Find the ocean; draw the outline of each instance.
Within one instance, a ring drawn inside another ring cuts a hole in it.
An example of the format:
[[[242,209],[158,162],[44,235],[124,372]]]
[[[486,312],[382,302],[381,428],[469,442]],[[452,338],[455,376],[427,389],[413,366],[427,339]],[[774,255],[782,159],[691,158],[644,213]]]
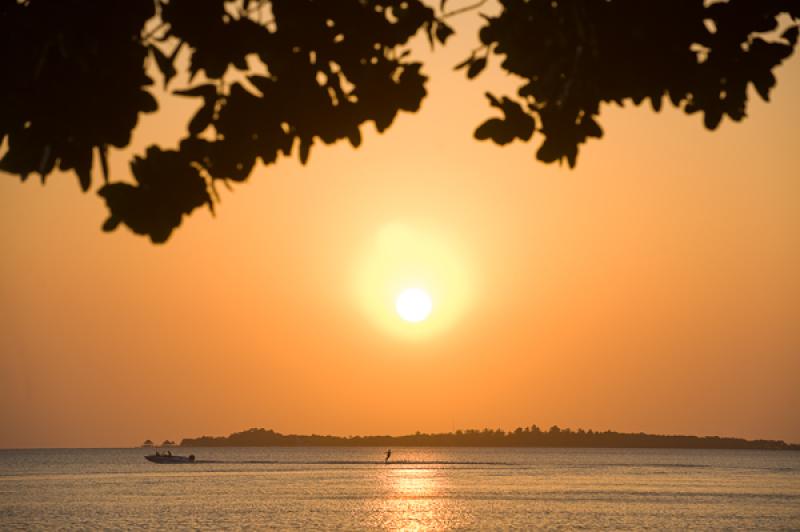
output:
[[[384,448],[175,448],[174,454],[196,454],[197,464],[159,465],[145,461],[146,449],[74,449],[0,450],[0,529],[126,529],[130,528],[209,529],[238,528],[317,529],[506,529],[511,528],[616,529],[800,529],[800,452],[785,451],[493,448],[394,448],[390,463],[383,462]]]

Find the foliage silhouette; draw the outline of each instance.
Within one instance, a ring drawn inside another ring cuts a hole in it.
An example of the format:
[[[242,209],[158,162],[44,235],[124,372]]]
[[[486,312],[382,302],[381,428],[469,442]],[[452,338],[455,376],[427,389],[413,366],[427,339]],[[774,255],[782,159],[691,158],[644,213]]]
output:
[[[286,435],[261,428],[254,428],[224,437],[203,436],[196,438],[184,438],[179,446],[188,447],[263,446],[326,446],[349,447],[359,446],[392,447],[413,447],[417,446],[434,447],[444,446],[463,447],[571,447],[594,448],[679,448],[800,450],[800,445],[777,440],[750,440],[713,436],[654,435],[641,433],[621,433],[610,431],[603,432],[579,429],[574,431],[553,426],[547,431],[543,431],[535,425],[528,427],[521,427],[509,432],[490,429],[457,431],[450,433],[427,434],[418,432],[412,435],[396,436],[359,436],[343,437],[323,435]]]
[[[34,172],[44,180],[55,168],[75,171],[82,189],[90,189],[95,154],[105,181],[98,191],[111,213],[102,228],[108,232],[122,224],[158,243],[166,241],[185,216],[199,207],[215,208],[217,181],[245,181],[258,161],[267,164],[294,153],[305,164],[316,141],[329,144],[346,139],[357,148],[362,140],[361,126],[372,121],[380,133],[387,129],[400,111],[417,112],[426,93],[422,63],[414,60],[408,41],[418,33],[425,33],[431,44],[445,44],[454,31],[445,21],[449,16],[480,7],[486,0],[445,12],[445,0],[434,9],[417,0],[128,0],[118,4],[89,0],[0,0],[0,66],[7,75],[0,89],[0,143],[5,143],[0,169],[25,179]],[[565,160],[574,167],[580,142],[603,134],[596,120],[601,103],[649,100],[657,111],[665,98],[688,113],[703,112],[706,128],[715,129],[724,115],[740,121],[745,115],[748,86],[751,82],[764,100],[776,82],[771,70],[792,53],[797,40],[800,3],[795,0],[732,0],[705,5],[704,0],[501,0],[501,13],[487,19],[478,36],[482,44],[463,64],[469,79],[478,76],[494,56],[503,56],[500,67],[524,80],[515,98],[488,96],[490,104],[504,115],[478,126],[474,137],[500,143],[544,137],[536,157],[545,162]],[[173,92],[199,103],[176,150],[152,146],[130,163],[134,182],[110,181],[107,159],[108,147],[127,147],[140,115],[158,110],[152,91],[152,70],[157,70],[165,88],[184,79],[190,84]]]
[[[471,79],[485,67],[490,54],[504,56],[501,67],[525,80],[517,94],[521,103],[487,94],[492,106],[501,108],[505,116],[488,120],[475,131],[475,137],[505,144],[516,138],[529,140],[537,123],[544,139],[536,154],[541,162],[565,161],[574,168],[579,145],[591,137],[602,137],[602,130],[596,120],[601,103],[630,101],[638,105],[647,98],[655,111],[660,111],[664,98],[687,113],[704,112],[704,125],[715,130],[724,115],[737,122],[745,117],[748,84],[752,84],[765,101],[776,81],[771,71],[792,53],[797,41],[800,2],[789,0],[733,0],[708,4],[702,0],[582,0],[562,1],[540,0],[501,0],[502,14],[487,19],[479,34],[482,46],[460,65]],[[795,21],[777,39],[768,36],[778,28],[780,14],[788,14]]]

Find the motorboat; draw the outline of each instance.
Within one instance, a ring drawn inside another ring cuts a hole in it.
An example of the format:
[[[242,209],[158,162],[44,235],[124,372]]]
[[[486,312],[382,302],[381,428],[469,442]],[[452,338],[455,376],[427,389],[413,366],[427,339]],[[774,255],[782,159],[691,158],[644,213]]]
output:
[[[146,455],[145,459],[153,463],[166,464],[178,464],[195,463],[195,455],[183,456],[177,455],[156,453],[152,455]]]

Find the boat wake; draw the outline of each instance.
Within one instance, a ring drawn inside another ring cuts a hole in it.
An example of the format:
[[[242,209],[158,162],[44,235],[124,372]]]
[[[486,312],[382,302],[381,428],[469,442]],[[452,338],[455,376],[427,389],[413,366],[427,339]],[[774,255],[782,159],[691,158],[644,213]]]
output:
[[[510,466],[515,464],[506,462],[488,461],[448,461],[404,460],[393,460],[386,463],[382,460],[333,460],[299,461],[263,460],[198,460],[193,463],[201,464],[260,465],[369,465],[392,466],[475,466]]]

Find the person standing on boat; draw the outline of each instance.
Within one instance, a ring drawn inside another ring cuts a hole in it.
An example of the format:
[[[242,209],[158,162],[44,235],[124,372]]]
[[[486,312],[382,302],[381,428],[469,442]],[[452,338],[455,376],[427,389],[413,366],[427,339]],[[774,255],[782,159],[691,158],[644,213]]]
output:
[[[390,458],[392,453],[391,449],[387,449],[386,454],[385,460],[385,464],[389,462],[388,461]]]

